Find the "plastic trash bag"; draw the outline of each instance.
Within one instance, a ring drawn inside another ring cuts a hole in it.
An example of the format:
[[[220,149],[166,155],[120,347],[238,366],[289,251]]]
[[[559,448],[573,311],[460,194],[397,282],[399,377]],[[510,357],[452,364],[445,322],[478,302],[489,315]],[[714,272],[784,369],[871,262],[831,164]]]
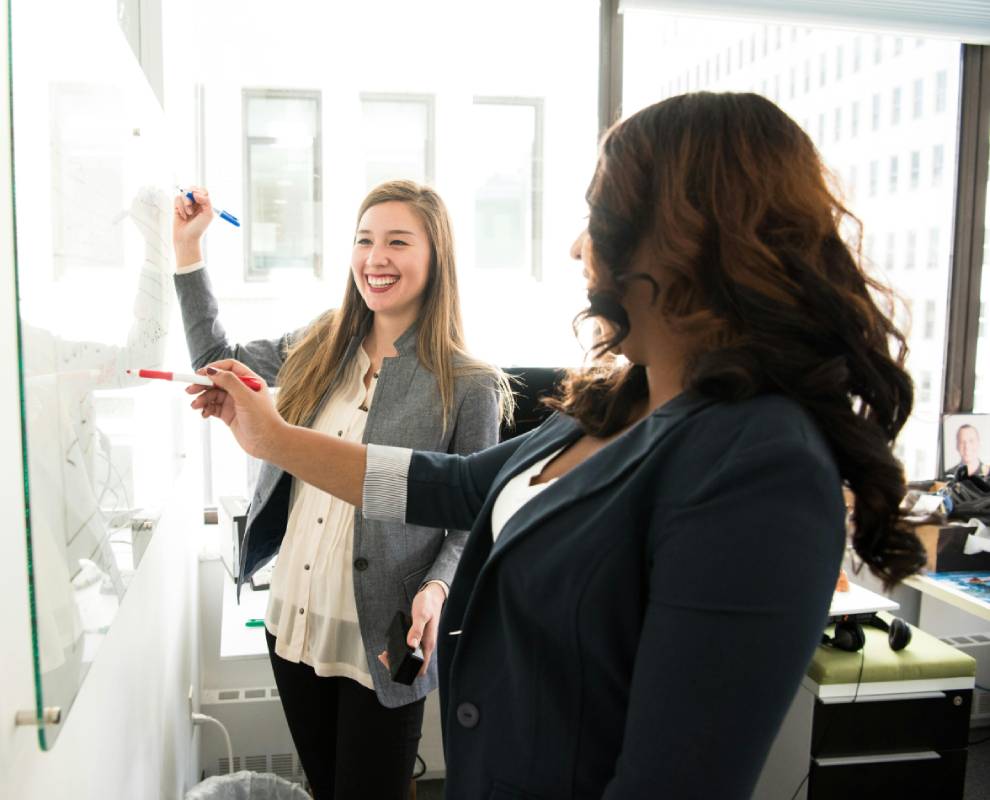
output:
[[[232,774],[213,776],[192,787],[185,795],[184,800],[312,800],[310,796],[300,785],[270,773],[260,773],[244,770]]]

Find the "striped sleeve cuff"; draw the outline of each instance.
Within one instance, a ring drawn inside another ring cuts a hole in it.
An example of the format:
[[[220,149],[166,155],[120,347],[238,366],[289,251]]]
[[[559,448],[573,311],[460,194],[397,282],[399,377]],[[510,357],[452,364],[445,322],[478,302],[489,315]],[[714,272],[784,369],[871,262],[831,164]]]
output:
[[[366,468],[362,501],[364,518],[386,521],[405,522],[407,498],[407,482],[409,466],[413,450],[405,448],[368,444],[366,456]]]
[[[185,266],[176,266],[175,270],[176,274],[185,274],[197,271],[206,267],[205,261],[201,260]]]

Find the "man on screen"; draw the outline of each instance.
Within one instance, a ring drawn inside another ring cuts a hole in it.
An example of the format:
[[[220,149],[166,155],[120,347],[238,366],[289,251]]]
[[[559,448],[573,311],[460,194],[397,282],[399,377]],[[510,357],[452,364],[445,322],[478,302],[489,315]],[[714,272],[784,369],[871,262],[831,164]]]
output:
[[[990,473],[990,465],[983,463],[980,458],[980,435],[978,429],[970,424],[963,424],[956,431],[956,448],[961,461],[949,471],[958,479],[974,475],[985,477]]]

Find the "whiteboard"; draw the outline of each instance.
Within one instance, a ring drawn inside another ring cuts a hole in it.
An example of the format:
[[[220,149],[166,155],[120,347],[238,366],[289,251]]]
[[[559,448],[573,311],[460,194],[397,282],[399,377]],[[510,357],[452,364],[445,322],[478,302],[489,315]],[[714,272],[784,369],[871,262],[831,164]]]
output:
[[[166,507],[183,464],[182,425],[185,395],[173,385],[134,380],[124,370],[160,366],[175,352],[174,331],[170,260],[171,188],[173,184],[164,115],[118,25],[115,0],[12,0],[10,5],[15,225],[19,332],[32,625],[39,707],[58,706],[64,719],[133,578],[157,518]],[[51,747],[60,725],[40,726],[40,746]]]

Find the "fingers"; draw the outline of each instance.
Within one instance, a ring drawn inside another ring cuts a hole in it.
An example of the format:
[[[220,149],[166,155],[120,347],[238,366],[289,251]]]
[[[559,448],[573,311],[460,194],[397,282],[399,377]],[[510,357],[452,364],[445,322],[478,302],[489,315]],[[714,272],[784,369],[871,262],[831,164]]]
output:
[[[437,618],[434,617],[425,627],[422,638],[421,646],[424,660],[423,664],[418,674],[422,676],[426,674],[429,667],[432,656],[436,646],[438,625]]]
[[[220,388],[235,398],[244,398],[254,394],[240,379],[239,374],[229,370],[216,368],[211,365],[205,368],[206,375],[214,382],[215,386]],[[248,370],[248,375],[258,380],[262,380]],[[246,370],[248,369],[242,365],[237,365]]]
[[[262,380],[260,376],[242,363],[234,359],[223,359],[211,363],[205,367],[197,370],[197,374],[206,375],[213,378],[213,373],[209,372],[210,368],[220,371],[228,371],[240,377],[251,377]]]
[[[188,187],[185,192],[177,195],[174,200],[175,216],[187,221],[202,212],[208,212],[212,214],[212,207],[208,192],[205,188],[197,186]],[[192,199],[189,198],[188,194],[192,194]]]

